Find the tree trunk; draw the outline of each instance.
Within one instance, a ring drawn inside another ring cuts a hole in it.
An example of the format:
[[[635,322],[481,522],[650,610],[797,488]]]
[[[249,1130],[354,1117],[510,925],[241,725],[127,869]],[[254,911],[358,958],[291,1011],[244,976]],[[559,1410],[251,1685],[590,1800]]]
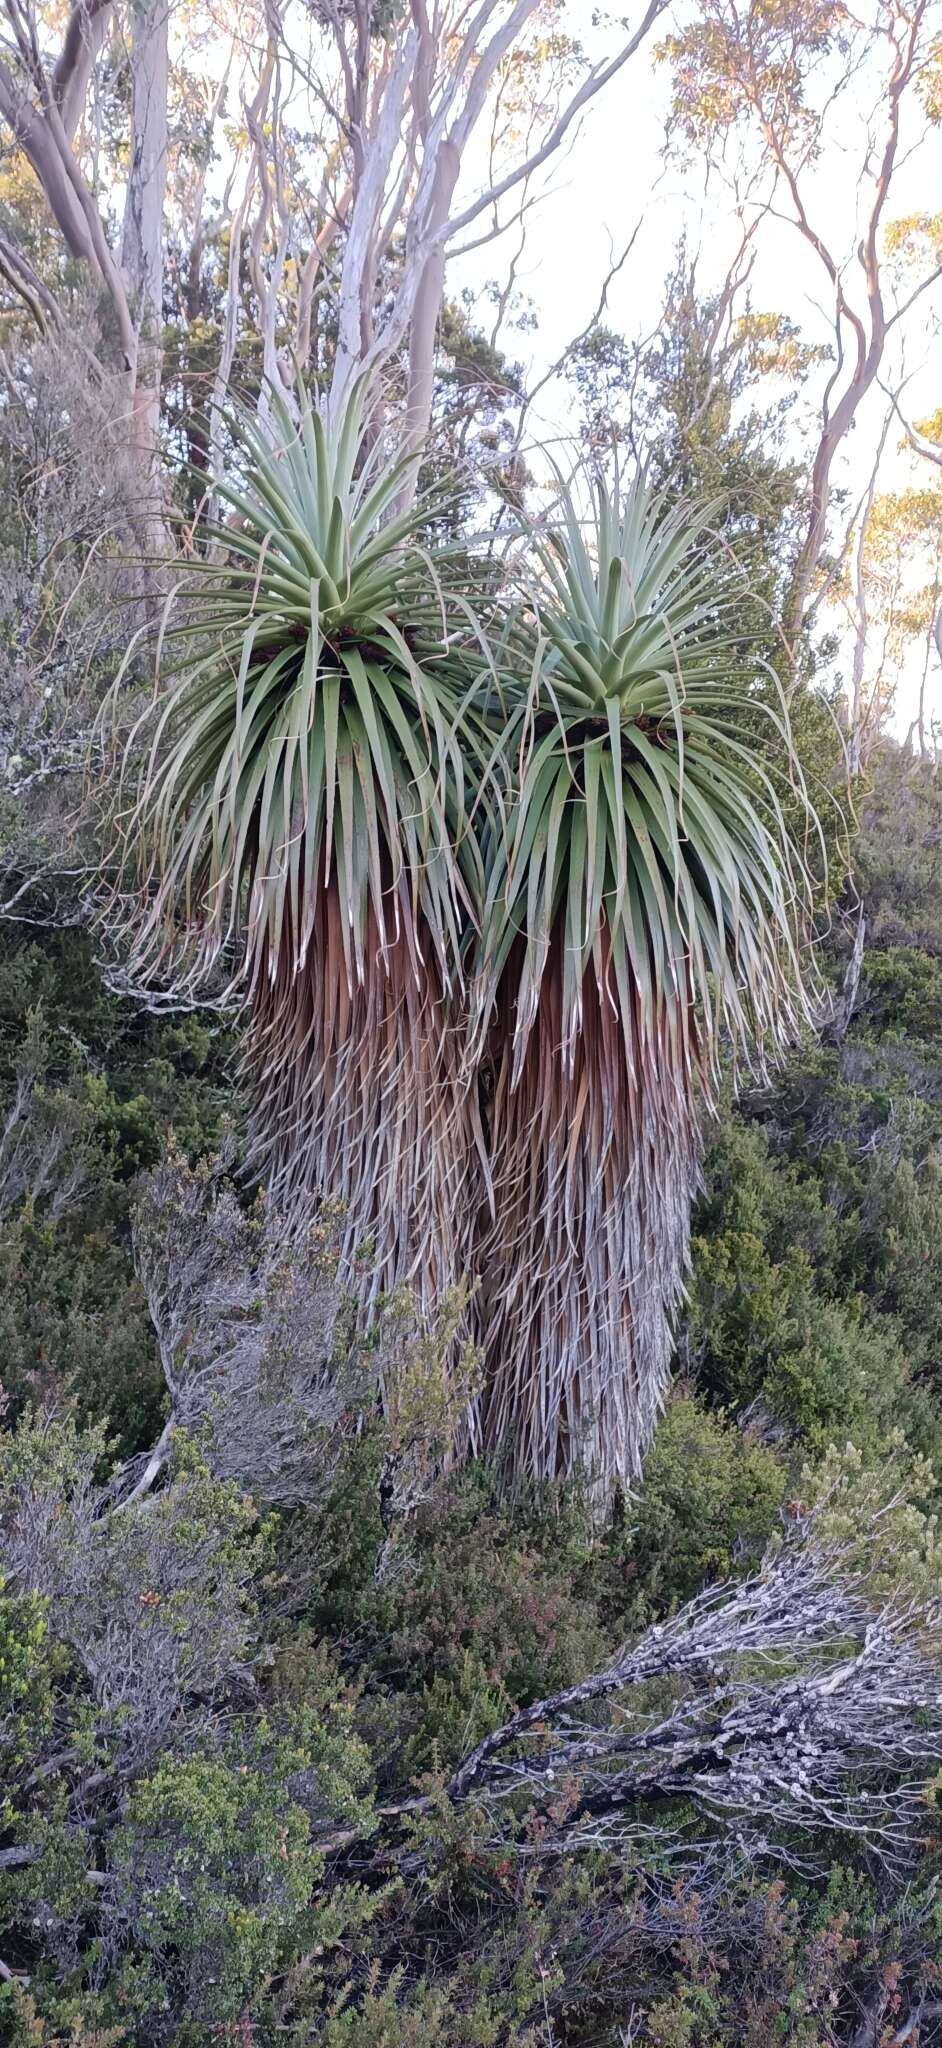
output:
[[[167,166],[168,23],[167,0],[139,0],[132,17],[131,77],[132,81],[131,152],[123,225],[121,258],[139,338],[137,381],[133,407],[132,436],[148,489],[153,489],[153,472],[158,440],[160,403],[163,270],[163,215]]]
[[[440,234],[448,220],[460,167],[460,156],[453,142],[444,141],[437,164],[426,230],[431,244],[417,287],[409,339],[409,374],[404,449],[415,457],[400,496],[400,506],[404,509],[415,499],[420,453],[430,424],[434,386],[435,337],[444,294],[446,249]]]
[[[68,140],[73,142],[84,112],[89,83],[96,58],[110,30],[113,12],[112,0],[77,0],[69,19],[61,51],[53,72],[53,89]]]
[[[867,929],[865,909],[862,900],[859,906],[851,956],[846,969],[840,996],[834,1002],[831,1017],[823,1035],[827,1043],[840,1046],[846,1037],[857,1005]]]
[[[117,374],[120,406],[129,425],[134,420],[138,357],[138,336],[123,274],[107,238],[98,205],[74,154],[67,118],[73,131],[77,121],[74,105],[67,105],[67,73],[58,67],[52,83],[43,75],[39,85],[39,105],[35,102],[30,89],[0,59],[0,112],[32,167],[70,255],[82,263],[105,295],[100,325],[102,338],[101,359],[105,374]],[[75,59],[88,53],[79,41],[74,51]]]

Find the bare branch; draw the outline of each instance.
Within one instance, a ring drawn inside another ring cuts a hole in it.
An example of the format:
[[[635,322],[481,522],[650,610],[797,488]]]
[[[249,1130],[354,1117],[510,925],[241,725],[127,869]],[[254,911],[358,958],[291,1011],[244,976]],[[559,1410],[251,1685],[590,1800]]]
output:
[[[40,332],[45,336],[50,326],[61,327],[63,318],[58,302],[22,251],[15,246],[6,235],[0,232],[0,276],[23,301]]]
[[[61,113],[66,133],[71,143],[74,138],[83,116],[89,81],[96,58],[108,34],[113,12],[113,0],[77,0],[69,17],[61,49],[52,72],[53,91]]]
[[[758,1855],[788,1854],[788,1830],[854,1835],[889,1866],[903,1865],[912,1853],[925,1784],[942,1754],[942,1683],[938,1661],[938,1614],[922,1617],[913,1609],[874,1611],[848,1557],[815,1551],[813,1531],[787,1543],[741,1585],[706,1589],[669,1621],[652,1628],[607,1669],[523,1710],[482,1740],[456,1771],[448,1789],[453,1800],[503,1801],[517,1791],[551,1802],[561,1780],[568,1785],[565,1820],[542,1836],[534,1853],[546,1855],[633,1838],[646,1805],[688,1801]],[[668,1707],[645,1708],[641,1690],[655,1681],[670,1684]],[[612,1714],[600,1714],[599,1705],[611,1698],[621,1703]],[[783,1659],[789,1676],[775,1676]]]
[[[595,67],[555,124],[544,144],[448,223],[446,233],[448,240],[468,225],[482,210],[498,201],[521,180],[529,177],[555,153],[578,114],[618,73],[635,53],[666,6],[668,0],[649,0],[649,5],[636,32],[607,65]]]

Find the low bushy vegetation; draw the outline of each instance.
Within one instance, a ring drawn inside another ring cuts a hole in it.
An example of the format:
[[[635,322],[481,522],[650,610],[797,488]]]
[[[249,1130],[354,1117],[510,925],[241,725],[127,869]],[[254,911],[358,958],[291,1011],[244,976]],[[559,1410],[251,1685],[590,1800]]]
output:
[[[705,1712],[730,1730],[748,1695],[753,1735],[724,1737],[754,1771],[761,1712],[816,1688],[815,1601],[852,1640],[860,1584],[874,1613],[901,1595],[913,1618],[887,1649],[887,1671],[916,1672],[922,1623],[942,1585],[936,1521],[942,1478],[942,1025],[935,940],[918,918],[920,856],[881,794],[902,768],[888,748],[863,809],[867,860],[896,907],[892,944],[877,908],[850,1030],[840,1046],[810,1041],[767,1086],[728,1105],[711,1133],[671,1396],[638,1487],[604,1523],[578,1482],[507,1492],[487,1464],[444,1455],[477,1368],[466,1356],[450,1391],[460,1303],[431,1327],[400,1297],[368,1342],[357,1338],[332,1283],[330,1216],[315,1244],[285,1240],[240,1173],[241,1104],[227,1031],[197,1015],[160,1021],[104,987],[81,934],[7,927],[0,971],[4,1058],[0,1671],[0,2037],[21,2048],[199,2048],[213,2040],[351,2048],[616,2048],[633,2039],[673,2048],[889,2042],[913,2010],[929,2043],[941,2008],[940,1789],[931,1706],[893,1707],[883,1665],[868,1666],[866,1708],[850,1695],[817,1739],[825,1819],[769,1789],[761,1826],[718,1803],[687,1740]],[[788,1646],[763,1605],[729,1608],[769,1556],[790,1573],[812,1547],[841,1552],[849,1602],[796,1576]],[[858,1820],[866,1785],[887,1829],[906,1814],[906,1858]],[[727,1619],[779,1648],[728,1660]],[[704,1629],[690,1679],[662,1647]],[[916,775],[925,834],[942,822],[942,794]],[[579,1695],[634,1645],[613,1694]],[[873,1764],[871,1715],[886,1695],[882,1762]],[[546,1720],[505,1735],[535,1702]]]

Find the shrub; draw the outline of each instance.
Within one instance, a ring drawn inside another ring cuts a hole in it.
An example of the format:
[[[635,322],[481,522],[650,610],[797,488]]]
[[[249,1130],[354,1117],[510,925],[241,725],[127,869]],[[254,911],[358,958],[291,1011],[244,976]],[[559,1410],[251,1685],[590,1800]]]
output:
[[[669,1401],[655,1438],[638,1495],[626,1504],[624,1531],[612,1548],[621,1556],[627,1598],[624,1631],[682,1603],[706,1582],[731,1577],[756,1565],[775,1526],[788,1479],[782,1460],[748,1428],[740,1429],[720,1413],[710,1413],[690,1391],[681,1389]]]

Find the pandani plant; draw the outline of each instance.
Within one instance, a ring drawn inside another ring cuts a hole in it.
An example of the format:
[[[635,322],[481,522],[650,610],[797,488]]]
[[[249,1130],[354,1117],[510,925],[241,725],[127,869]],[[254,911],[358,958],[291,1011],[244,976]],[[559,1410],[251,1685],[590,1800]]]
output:
[[[149,727],[136,728],[125,758],[137,776],[125,829],[140,905],[132,914],[132,969],[184,994],[223,970],[249,1007],[248,1049],[260,1170],[278,1207],[301,1218],[324,1194],[343,1205],[343,1266],[370,1300],[407,1281],[422,1302],[437,1300],[468,1262],[462,1235],[475,1208],[464,1187],[476,1158],[464,1124],[473,1104],[465,1075],[463,952],[480,889],[467,807],[475,743],[452,639],[469,631],[469,610],[448,585],[449,559],[423,545],[431,507],[422,500],[404,514],[395,507],[408,466],[368,444],[362,384],[330,422],[301,388],[295,418],[279,394],[272,394],[272,438],[240,404],[229,412],[230,455],[219,493],[226,515],[203,525],[205,552],[191,562],[158,634],[158,687]]]
[[[742,575],[710,534],[714,512],[667,504],[640,474],[626,487],[595,487],[587,520],[565,488],[547,530],[529,533],[523,611],[532,649],[520,668],[503,751],[508,767],[508,821],[490,837],[475,994],[475,1037],[489,1049],[494,1075],[488,1134],[494,1204],[476,1257],[486,1390],[479,1429],[484,1448],[535,1480],[586,1467],[605,1491],[636,1476],[668,1381],[672,1312],[682,1291],[702,1118],[715,1099],[722,1045],[763,1065],[808,1013],[813,976],[805,953],[812,896],[805,837],[797,844],[767,760],[774,755],[791,780],[789,811],[814,828],[786,721],[773,689],[743,682]]]
[[[302,1221],[322,1198],[343,1207],[343,1270],[366,1308],[404,1281],[431,1308],[461,1277],[470,1281],[486,1376],[468,1436],[513,1475],[545,1480],[587,1465],[601,1494],[636,1475],[668,1378],[671,1315],[682,1288],[703,1115],[715,1100],[723,1045],[763,1066],[808,1012],[811,881],[775,776],[791,776],[789,811],[813,826],[783,711],[762,679],[745,683],[739,571],[711,536],[711,512],[667,504],[643,478],[595,491],[587,519],[565,489],[551,518],[524,532],[519,573],[505,578],[503,618],[488,645],[463,592],[460,558],[429,543],[431,504],[397,510],[413,456],[390,462],[366,432],[362,386],[329,422],[301,388],[295,418],[274,394],[272,440],[236,405],[220,517],[159,627],[155,704],[128,747],[133,966],[185,995],[221,972],[246,1001],[258,1152],[275,1203]]]

